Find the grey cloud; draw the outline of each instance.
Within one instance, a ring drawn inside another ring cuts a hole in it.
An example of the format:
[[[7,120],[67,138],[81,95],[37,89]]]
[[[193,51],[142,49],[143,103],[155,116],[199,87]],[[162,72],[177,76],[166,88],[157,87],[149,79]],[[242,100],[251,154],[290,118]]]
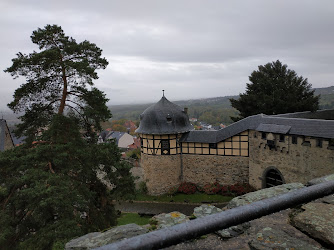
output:
[[[131,102],[150,102],[158,100],[161,96],[161,89],[165,89],[170,99],[188,99],[200,97],[208,97],[238,94],[244,91],[249,75],[259,65],[279,59],[299,74],[307,77],[314,87],[330,86],[333,78],[334,34],[331,30],[334,25],[334,2],[330,0],[317,1],[307,0],[284,0],[278,1],[256,0],[249,1],[195,0],[178,0],[160,1],[152,0],[130,1],[126,0],[74,1],[60,0],[56,1],[24,0],[13,1],[5,0],[0,3],[0,26],[2,33],[0,44],[0,69],[10,66],[10,61],[18,51],[28,53],[37,48],[29,41],[32,31],[49,23],[61,25],[66,33],[79,41],[86,39],[95,43],[103,49],[103,54],[111,61],[108,69],[99,73],[101,77],[96,82],[96,86],[104,90],[112,104]],[[1,98],[0,102],[9,102],[14,91],[23,80],[12,81],[7,73],[0,72],[1,82],[0,86]]]

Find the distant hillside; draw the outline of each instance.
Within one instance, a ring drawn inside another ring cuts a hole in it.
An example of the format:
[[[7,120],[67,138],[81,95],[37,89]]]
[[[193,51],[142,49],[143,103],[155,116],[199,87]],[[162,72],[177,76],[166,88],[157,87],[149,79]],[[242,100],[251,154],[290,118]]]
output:
[[[318,94],[323,95],[334,94],[334,86],[329,86],[331,87],[318,88],[314,88],[315,92],[316,95],[320,95]]]
[[[221,123],[228,124],[232,123],[229,117],[237,115],[237,111],[231,107],[229,99],[232,98],[238,99],[238,96],[227,96],[223,97],[206,98],[187,100],[175,101],[173,102],[182,107],[188,107],[188,112],[190,117],[194,117],[212,124],[217,124]],[[148,107],[155,103],[148,103],[150,104],[132,105],[118,105],[110,106],[111,111],[115,120],[122,119],[138,120],[141,113]],[[315,88],[315,95],[321,95],[320,102],[320,109],[334,109],[334,86],[329,87],[321,88]]]
[[[211,124],[217,124],[221,123],[228,124],[232,123],[229,117],[237,115],[237,111],[231,107],[229,100],[231,98],[238,98],[238,96],[226,96],[224,97],[220,97],[185,100],[177,101],[173,102],[182,107],[188,107],[188,112],[190,117],[194,117]],[[150,103],[146,104],[126,105],[115,105],[109,106],[113,116],[113,120],[125,119],[130,120],[137,121],[139,120],[139,116],[145,109],[154,104],[155,103]],[[334,109],[334,86],[321,88],[315,88],[315,95],[321,95],[320,102],[320,109]],[[19,123],[18,116],[9,111],[0,112],[0,116],[4,118],[11,127],[16,124]]]
[[[183,101],[175,101],[174,103],[178,104],[179,106],[186,107],[199,106],[216,105],[220,105],[222,109],[223,108],[231,108],[231,107],[229,99],[232,98],[238,98],[238,96],[226,96],[224,97],[205,98],[201,99],[195,99]]]
[[[320,109],[334,109],[334,86],[330,86],[332,87],[320,88],[315,88],[315,93],[316,95],[320,95],[320,104],[319,102]]]

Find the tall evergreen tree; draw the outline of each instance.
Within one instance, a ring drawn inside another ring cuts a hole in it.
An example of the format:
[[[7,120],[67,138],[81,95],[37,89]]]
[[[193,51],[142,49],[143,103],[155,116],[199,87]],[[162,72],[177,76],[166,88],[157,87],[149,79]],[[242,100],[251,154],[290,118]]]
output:
[[[246,93],[240,95],[239,99],[230,99],[231,105],[240,112],[239,117],[230,117],[235,121],[245,118],[245,117],[261,113],[269,115],[305,111],[314,111],[318,109],[319,105],[319,96],[315,96],[310,84],[309,84],[307,79],[297,75],[295,71],[288,69],[288,66],[277,60],[276,62],[268,63],[265,65],[259,65],[257,71],[253,71],[248,80],[252,83],[247,83]]]
[[[34,44],[38,45],[40,51],[31,53],[27,55],[19,52],[16,58],[12,59],[13,65],[5,70],[15,78],[22,76],[27,80],[15,92],[13,101],[7,105],[15,112],[25,112],[21,118],[22,122],[18,127],[17,134],[23,134],[29,137],[29,139],[34,139],[43,129],[47,127],[55,114],[72,113],[79,118],[81,128],[85,130],[89,136],[93,136],[92,127],[100,130],[100,122],[112,117],[105,104],[108,100],[102,92],[95,88],[88,89],[87,86],[93,86],[93,80],[98,78],[96,71],[98,69],[105,69],[108,64],[107,60],[101,57],[102,50],[92,43],[85,41],[78,43],[71,37],[66,36],[60,26],[54,25],[47,25],[43,29],[39,28],[33,32],[31,39]]]
[[[13,65],[5,71],[15,76],[25,76],[26,82],[14,93],[14,101],[8,105],[15,111],[25,111],[18,131],[28,136],[28,141],[22,146],[0,153],[0,249],[50,249],[63,244],[71,238],[90,232],[101,230],[115,225],[117,216],[111,200],[130,197],[134,190],[134,184],[129,165],[122,161],[120,152],[114,143],[96,144],[94,131],[99,130],[100,122],[110,117],[110,113],[105,104],[107,100],[102,92],[94,88],[88,89],[87,85],[93,85],[92,79],[97,79],[96,69],[106,67],[107,61],[101,57],[101,50],[87,41],[77,44],[74,39],[66,37],[60,27],[48,25],[44,28],[33,32],[32,39],[43,51],[25,55],[19,53],[17,58],[13,59]]]

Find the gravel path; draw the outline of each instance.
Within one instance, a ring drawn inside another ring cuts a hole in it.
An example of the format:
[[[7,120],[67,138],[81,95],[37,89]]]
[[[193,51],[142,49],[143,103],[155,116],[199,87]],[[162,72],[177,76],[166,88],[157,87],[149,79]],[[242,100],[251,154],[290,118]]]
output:
[[[196,204],[178,203],[174,203],[142,202],[137,201],[133,202],[125,202],[115,203],[115,207],[116,209],[121,211],[122,212],[130,212],[142,214],[153,215],[164,213],[170,213],[168,212],[178,211],[188,216],[190,216],[193,212],[194,208],[199,206],[202,204]],[[221,208],[227,205],[227,203],[221,203],[217,204],[211,204],[217,207]]]

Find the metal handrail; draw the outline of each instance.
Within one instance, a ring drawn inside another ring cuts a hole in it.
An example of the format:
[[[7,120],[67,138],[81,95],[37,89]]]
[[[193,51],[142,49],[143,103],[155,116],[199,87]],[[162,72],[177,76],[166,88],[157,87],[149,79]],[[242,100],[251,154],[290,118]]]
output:
[[[273,213],[323,197],[334,193],[334,181],[327,182],[295,190],[288,193],[251,203],[250,204],[234,208],[218,213],[210,215],[170,227],[154,231],[97,248],[97,250],[112,250],[117,249],[121,250],[140,249],[157,249],[169,246],[210,233],[256,219],[269,214]]]

